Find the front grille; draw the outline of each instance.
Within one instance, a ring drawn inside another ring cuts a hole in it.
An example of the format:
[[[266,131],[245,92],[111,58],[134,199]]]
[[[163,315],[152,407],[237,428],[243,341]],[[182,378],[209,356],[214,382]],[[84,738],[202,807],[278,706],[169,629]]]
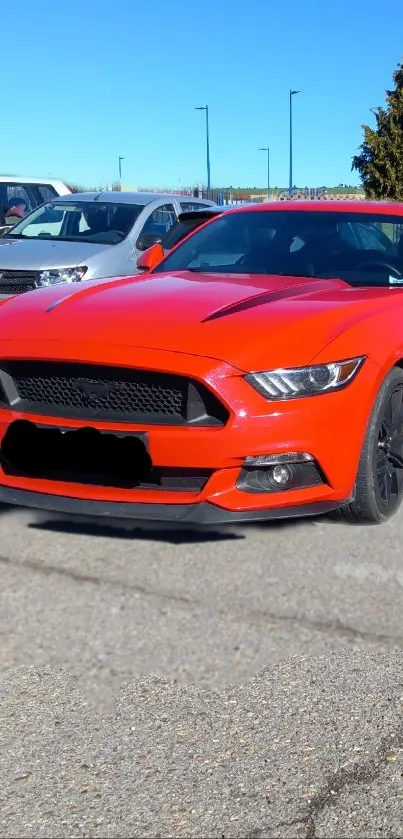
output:
[[[35,289],[35,285],[15,284],[6,284],[0,283],[0,294],[5,295],[15,295],[22,294]]]
[[[8,402],[14,410],[35,414],[125,422],[145,422],[155,424],[223,425],[228,417],[228,413],[223,405],[207,388],[195,381],[183,376],[126,368],[70,363],[24,361],[0,362],[0,382]]]
[[[0,294],[21,294],[36,288],[36,282],[39,277],[39,272],[27,271],[6,271],[0,269]]]

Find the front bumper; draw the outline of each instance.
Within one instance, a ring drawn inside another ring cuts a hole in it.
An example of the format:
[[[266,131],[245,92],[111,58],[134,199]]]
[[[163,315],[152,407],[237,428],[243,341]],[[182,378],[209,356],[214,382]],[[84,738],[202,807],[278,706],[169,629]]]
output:
[[[14,489],[10,487],[0,486],[0,502],[9,505],[27,507],[66,515],[97,516],[107,519],[125,519],[152,522],[186,524],[201,526],[238,524],[280,519],[288,519],[326,514],[348,504],[349,500],[342,502],[323,502],[285,507],[251,510],[227,510],[209,502],[204,502],[189,504],[174,504],[96,501]]]
[[[232,413],[228,422],[223,428],[192,427],[144,426],[118,423],[90,422],[95,427],[113,432],[128,433],[148,432],[151,460],[156,467],[207,469],[213,472],[199,492],[141,488],[127,489],[6,474],[0,467],[0,502],[63,513],[154,521],[196,524],[220,524],[317,515],[339,508],[351,500],[367,423],[379,384],[380,370],[368,359],[350,386],[338,392],[282,403],[268,402],[245,381],[238,370],[211,360],[152,351],[136,351],[136,363],[129,358],[126,348],[114,348],[109,360],[159,370],[163,369],[192,375],[208,385]],[[323,475],[323,482],[314,486],[284,490],[248,492],[236,485],[246,458],[288,452],[308,452],[313,456]],[[89,421],[21,414],[11,409],[0,409],[0,444],[11,422],[23,418],[39,425],[75,428],[89,426]],[[20,357],[26,357],[23,347],[19,347]],[[88,355],[87,346],[83,357],[89,360]],[[38,347],[38,357],[43,357]]]

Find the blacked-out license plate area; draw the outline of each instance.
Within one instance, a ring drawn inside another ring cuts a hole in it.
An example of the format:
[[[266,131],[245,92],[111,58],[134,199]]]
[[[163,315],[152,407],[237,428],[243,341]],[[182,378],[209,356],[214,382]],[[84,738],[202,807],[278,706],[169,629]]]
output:
[[[148,478],[152,472],[152,463],[146,447],[146,435],[119,435],[111,433],[104,433],[92,427],[69,430],[37,426],[33,423],[20,420],[10,425],[2,442],[0,452],[1,464],[5,473],[45,479],[128,488],[136,487]]]

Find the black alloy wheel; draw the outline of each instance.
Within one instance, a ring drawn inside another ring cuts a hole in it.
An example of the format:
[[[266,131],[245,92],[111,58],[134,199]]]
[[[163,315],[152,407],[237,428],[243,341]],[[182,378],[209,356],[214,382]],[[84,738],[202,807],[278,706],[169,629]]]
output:
[[[377,476],[379,491],[383,504],[387,507],[394,506],[402,493],[403,473],[403,458],[402,454],[403,436],[403,384],[398,384],[386,403],[378,434],[377,449]]]
[[[354,492],[354,500],[347,506],[342,508],[342,516],[350,521],[360,523],[381,523],[394,514],[400,505],[403,497],[403,370],[395,367],[387,375],[381,387],[374,405],[364,441]]]

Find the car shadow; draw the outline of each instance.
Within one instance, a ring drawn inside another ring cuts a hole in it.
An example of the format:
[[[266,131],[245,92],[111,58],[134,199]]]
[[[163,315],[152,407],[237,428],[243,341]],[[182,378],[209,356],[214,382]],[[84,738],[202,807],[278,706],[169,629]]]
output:
[[[162,542],[174,544],[186,544],[232,540],[238,540],[246,537],[242,534],[227,530],[187,528],[173,525],[167,526],[152,525],[148,526],[133,526],[128,522],[116,521],[112,520],[107,523],[101,523],[96,520],[71,518],[67,516],[62,518],[48,518],[31,522],[28,526],[32,529],[56,533],[61,533],[99,538],[112,538],[124,540],[136,540]]]
[[[38,513],[37,520],[29,523],[28,528],[44,531],[99,538],[112,538],[126,540],[133,540],[150,541],[175,544],[191,544],[240,540],[244,540],[251,531],[258,529],[268,531],[290,529],[302,525],[313,524],[313,520],[305,519],[293,519],[218,527],[214,528],[204,527],[186,527],[173,524],[165,526],[156,524],[139,526],[132,526],[129,521],[115,520],[109,520],[107,524],[97,519],[65,516],[56,516],[52,517]]]

